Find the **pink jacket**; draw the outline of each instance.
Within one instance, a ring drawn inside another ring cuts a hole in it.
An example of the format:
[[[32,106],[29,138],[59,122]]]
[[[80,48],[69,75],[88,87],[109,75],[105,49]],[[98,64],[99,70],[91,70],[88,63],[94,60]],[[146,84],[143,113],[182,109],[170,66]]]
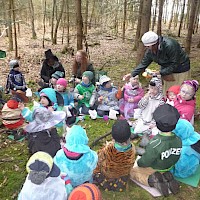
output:
[[[124,94],[124,100],[128,102],[128,100],[133,99],[134,99],[134,103],[138,103],[140,100],[144,95],[144,90],[140,87],[134,90],[132,89],[134,89],[132,85],[130,83],[126,83],[128,84],[125,84],[124,89],[125,87]]]
[[[185,119],[190,122],[194,114],[196,105],[196,99],[188,100],[190,101],[183,100],[180,95],[177,95],[177,99],[174,100],[174,106],[179,112],[181,116],[180,117],[180,118]]]

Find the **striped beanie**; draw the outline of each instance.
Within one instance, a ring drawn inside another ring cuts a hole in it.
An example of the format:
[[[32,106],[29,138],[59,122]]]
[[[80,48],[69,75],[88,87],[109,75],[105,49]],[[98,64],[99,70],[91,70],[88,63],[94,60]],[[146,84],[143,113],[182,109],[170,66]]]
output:
[[[98,187],[96,185],[89,183],[85,183],[87,184],[83,184],[75,188],[71,193],[68,199],[69,200],[102,200],[102,196],[100,191]]]

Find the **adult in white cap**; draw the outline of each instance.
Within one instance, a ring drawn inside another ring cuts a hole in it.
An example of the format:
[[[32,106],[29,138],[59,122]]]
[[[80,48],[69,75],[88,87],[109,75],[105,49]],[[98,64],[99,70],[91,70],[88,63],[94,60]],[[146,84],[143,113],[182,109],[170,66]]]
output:
[[[145,47],[146,47],[146,51],[142,60],[140,64],[133,70],[131,74],[124,75],[124,79],[127,80],[132,76],[134,77],[134,76],[139,74],[145,70],[153,61],[159,64],[160,66],[160,71],[158,72],[162,77],[164,81],[164,90],[168,89],[170,86],[175,85],[180,85],[184,80],[188,79],[190,67],[190,62],[189,58],[185,52],[177,41],[171,38],[160,36],[159,36],[155,33],[151,31],[147,31],[142,37],[142,41]]]

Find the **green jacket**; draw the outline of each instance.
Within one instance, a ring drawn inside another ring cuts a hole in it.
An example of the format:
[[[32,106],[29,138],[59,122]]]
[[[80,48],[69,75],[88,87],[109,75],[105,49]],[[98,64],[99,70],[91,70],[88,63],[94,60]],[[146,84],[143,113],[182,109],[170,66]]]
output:
[[[132,75],[133,76],[137,75],[144,71],[153,61],[159,64],[160,66],[160,74],[163,75],[168,75],[174,73],[180,73],[188,71],[190,68],[190,62],[189,58],[185,52],[177,41],[171,38],[161,36],[160,38],[159,36],[159,44],[157,54],[155,54],[149,49],[147,49],[143,58],[140,64],[133,70]]]
[[[161,170],[166,171],[172,167],[178,160],[180,156],[182,145],[181,139],[172,133],[172,135],[170,136],[165,136],[161,134],[156,135],[149,143],[146,148],[145,152],[142,156],[137,162],[139,167],[150,167],[157,170]]]

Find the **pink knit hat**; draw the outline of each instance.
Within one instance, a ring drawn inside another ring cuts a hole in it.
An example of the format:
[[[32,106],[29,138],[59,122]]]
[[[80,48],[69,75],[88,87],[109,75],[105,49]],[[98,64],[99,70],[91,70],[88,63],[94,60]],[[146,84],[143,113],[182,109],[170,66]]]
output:
[[[187,81],[183,81],[182,85],[185,84],[189,85],[193,87],[195,92],[196,93],[199,87],[199,84],[197,80],[185,80]]]
[[[63,78],[59,78],[56,83],[58,86],[58,84],[64,86],[66,89],[68,82],[67,84],[67,80]]]

